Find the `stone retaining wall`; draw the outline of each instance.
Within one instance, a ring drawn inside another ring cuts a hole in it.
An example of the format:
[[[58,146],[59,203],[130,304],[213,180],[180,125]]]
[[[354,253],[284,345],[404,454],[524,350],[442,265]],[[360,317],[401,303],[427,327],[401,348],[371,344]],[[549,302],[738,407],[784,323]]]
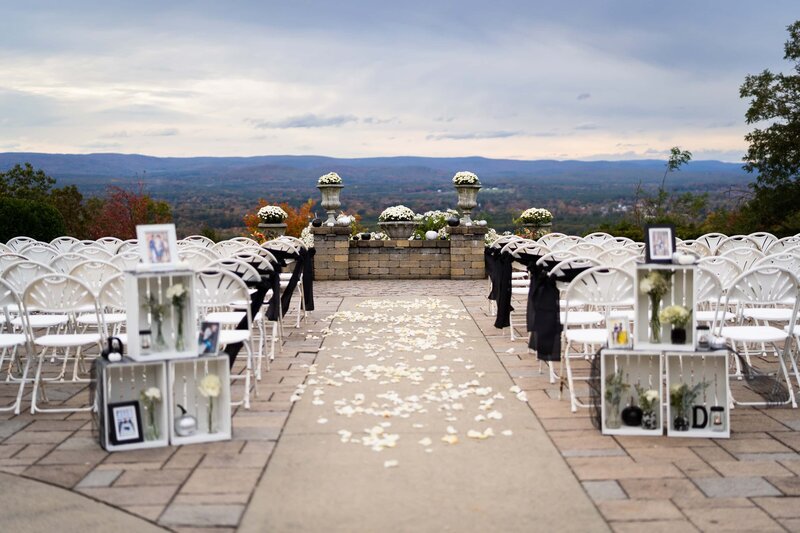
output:
[[[325,226],[313,229],[316,250],[315,263],[315,280],[371,279],[481,279],[485,277],[483,253],[486,228],[474,226],[449,228],[451,240],[416,241],[400,240],[378,241],[349,241],[349,228]]]

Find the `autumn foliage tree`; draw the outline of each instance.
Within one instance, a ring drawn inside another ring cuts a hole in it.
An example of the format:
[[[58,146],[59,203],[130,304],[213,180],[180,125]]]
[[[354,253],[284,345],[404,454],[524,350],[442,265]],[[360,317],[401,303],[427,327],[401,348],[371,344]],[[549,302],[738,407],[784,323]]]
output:
[[[248,236],[260,242],[266,240],[263,234],[258,227],[260,220],[257,214],[262,207],[269,205],[278,205],[287,213],[288,217],[285,222],[287,225],[286,234],[292,236],[299,237],[302,231],[309,223],[313,216],[313,209],[316,204],[315,200],[309,199],[297,209],[285,202],[277,204],[272,203],[264,199],[259,199],[257,207],[253,211],[246,214],[243,218],[244,223],[247,229]]]
[[[143,224],[158,224],[172,222],[171,206],[165,201],[155,200],[146,193],[144,184],[140,182],[136,187],[130,189],[114,186],[108,187],[102,207],[93,222],[91,230],[92,238],[99,238],[105,236],[113,236],[123,239],[131,239],[136,238],[136,226]]]

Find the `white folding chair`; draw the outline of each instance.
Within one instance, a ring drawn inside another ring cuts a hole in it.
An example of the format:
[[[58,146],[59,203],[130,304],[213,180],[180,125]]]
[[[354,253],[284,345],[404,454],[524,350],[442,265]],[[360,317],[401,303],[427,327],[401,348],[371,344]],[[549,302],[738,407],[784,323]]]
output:
[[[599,254],[597,258],[601,265],[614,266],[619,266],[624,262],[630,259],[639,257],[639,253],[635,250],[619,247],[621,248],[614,248],[608,249]]]
[[[275,356],[275,347],[277,343],[282,348],[282,329],[281,324],[282,318],[279,312],[277,314],[277,320],[273,321],[268,320],[266,314],[271,299],[273,295],[272,288],[266,294],[261,309],[258,310],[253,318],[254,322],[259,329],[261,336],[260,343],[261,341],[260,353],[264,352],[266,345],[266,322],[272,322],[272,329],[270,337],[270,348],[267,358],[267,370],[269,370],[269,365]],[[232,257],[232,259],[236,259],[244,262],[254,267],[259,273],[264,272],[274,272],[275,263],[270,261],[264,256],[246,252],[242,252]],[[256,368],[256,379],[261,380],[261,361],[259,358]]]
[[[19,254],[24,256],[30,260],[45,264],[49,264],[59,253],[57,249],[49,244],[41,243],[37,242],[26,246],[19,251]]]
[[[15,386],[18,382],[18,387],[15,399],[10,405],[0,407],[0,411],[12,411],[19,415],[25,385],[28,380],[28,376],[33,350],[32,340],[30,336],[30,330],[22,313],[23,324],[20,329],[21,333],[11,333],[0,332],[0,369],[7,364],[7,372],[4,382]],[[17,313],[23,308],[20,298],[16,290],[4,280],[0,280],[0,308],[6,318],[10,315],[10,309]],[[18,375],[14,375],[15,369]],[[20,353],[21,349],[25,353]]]
[[[202,235],[191,235],[177,242],[180,246],[183,243],[190,243],[193,245],[198,245],[202,247],[209,248],[214,245],[214,241],[207,237]]]
[[[593,232],[583,237],[584,242],[594,243],[598,244],[602,246],[605,242],[614,240],[614,236],[604,232]]]
[[[89,260],[89,257],[77,252],[65,252],[58,255],[52,259],[49,264],[54,271],[67,274],[71,271],[74,266],[82,262]]]
[[[599,327],[584,328],[586,327],[574,328],[565,326],[562,330],[563,355],[561,359],[561,369],[559,373],[561,379],[559,397],[563,389],[565,380],[570,393],[571,412],[576,412],[578,407],[590,407],[580,400],[575,385],[576,380],[588,380],[588,377],[576,378],[570,361],[573,356],[570,354],[572,345],[593,346],[601,346],[607,342],[608,333],[604,323],[607,318],[614,315],[619,308],[632,306],[634,295],[634,277],[620,268],[599,266],[592,268],[581,273],[568,285],[565,294],[566,308],[564,314],[564,323],[568,325],[572,320],[570,315],[576,309],[591,308],[605,318]],[[584,353],[580,352],[579,358],[584,359]]]
[[[542,244],[552,249],[552,243],[562,239],[563,238],[567,237],[567,235],[563,233],[555,232],[551,232],[540,237],[537,241],[540,244]]]
[[[224,258],[212,262],[205,268],[209,270],[223,270],[234,274],[246,283],[256,283],[261,281],[261,275],[255,267],[240,259],[232,258]],[[236,327],[245,317],[244,308],[250,308],[250,297],[246,300],[235,302],[230,302],[230,310],[209,312],[205,319],[211,322],[219,322],[222,327]],[[259,343],[255,358],[254,370],[256,379],[255,386],[256,396],[258,393],[258,387],[257,383],[261,378],[261,363],[263,355],[263,344],[265,336],[263,321],[259,322],[254,319],[254,323],[259,327]],[[252,349],[252,336],[249,341]]]
[[[675,247],[679,251],[691,253],[701,258],[708,257],[713,255],[708,246],[701,242],[696,240],[686,240]]]
[[[703,235],[694,240],[706,246],[710,250],[712,254],[716,254],[716,250],[719,243],[723,240],[727,238],[727,235],[720,233],[716,232],[707,233]]]
[[[756,248],[746,247],[729,249],[717,255],[717,257],[726,257],[736,262],[742,272],[750,269],[756,262],[764,257],[764,254]]]
[[[92,410],[93,406],[80,408],[66,407],[42,409],[37,406],[40,388],[44,393],[44,382],[64,381],[71,349],[75,348],[72,382],[86,382],[89,378],[79,378],[79,370],[86,371],[82,368],[84,359],[83,348],[96,345],[99,353],[101,337],[100,333],[74,333],[66,332],[51,334],[47,332],[38,336],[30,323],[34,345],[42,350],[37,355],[37,364],[31,400],[31,412],[71,412]],[[92,290],[83,282],[71,276],[51,273],[35,279],[28,285],[23,294],[22,301],[26,316],[30,318],[35,313],[50,313],[69,315],[81,310],[93,307],[100,323],[97,299]],[[62,365],[58,376],[45,380],[43,375],[44,353],[48,349],[64,349]]]
[[[31,244],[33,244],[40,242],[30,237],[23,236],[19,236],[11,239],[7,242],[7,246],[15,253],[17,253],[25,247]]]
[[[219,241],[211,247],[211,250],[215,252],[219,257],[229,257],[241,251],[248,245],[244,243],[232,240]]]
[[[57,237],[50,241],[50,245],[57,249],[59,253],[69,252],[74,245],[80,241],[76,238],[71,236],[60,236],[62,237]]]
[[[122,243],[122,239],[115,237],[108,236],[97,239],[96,244],[103,248],[111,254],[116,254],[119,247]]]
[[[22,261],[28,261],[27,258],[21,255],[13,253],[4,253],[0,255],[0,275],[4,272],[7,267],[17,262]]]
[[[102,321],[102,333],[104,338],[111,336],[118,337],[125,346],[127,343],[127,331],[125,330],[127,314],[125,290],[125,278],[124,274],[117,274],[106,279],[98,292],[98,302],[100,310],[100,317]],[[123,320],[116,320],[118,316],[123,316]],[[109,317],[113,319],[112,321],[106,321]]]
[[[78,264],[70,271],[69,275],[82,281],[97,295],[108,279],[121,274],[120,270],[110,262],[98,260],[89,260]],[[125,322],[127,317],[126,313],[102,311],[98,322],[98,317],[92,308],[87,310],[76,310],[80,313],[76,316],[76,325],[81,328],[82,334],[92,327],[102,330],[103,325],[116,325]]]
[[[120,271],[133,270],[140,263],[141,259],[140,253],[135,249],[128,249],[128,250],[120,252],[112,257],[109,262],[117,267]]]
[[[796,247],[800,246],[800,236],[788,236],[790,237],[785,237],[778,240],[769,245],[765,253],[768,255],[772,255],[778,253],[780,253]]]
[[[283,251],[295,255],[299,254],[300,250],[300,246],[293,242],[285,239],[274,239],[264,243],[262,247],[268,250]],[[305,318],[303,287],[303,276],[301,271],[294,292],[295,302],[295,309],[297,314],[295,327],[299,328],[301,320]],[[281,288],[282,294],[287,288],[293,273],[290,271],[280,273],[281,281]],[[286,261],[289,266],[289,271],[293,269],[294,261]]]
[[[121,242],[115,251],[115,255],[120,255],[132,251],[136,251],[138,255],[139,244],[137,239],[129,239]]]
[[[768,232],[755,232],[748,235],[748,237],[755,241],[758,245],[760,250],[766,253],[766,251],[772,244],[778,240],[776,236]]]
[[[234,274],[223,270],[206,270],[195,273],[195,301],[202,321],[206,314],[214,309],[229,308],[237,302],[249,301],[249,291],[244,281]],[[250,343],[252,332],[252,318],[249,306],[246,306],[245,313],[247,324],[247,330],[233,329],[221,329],[219,335],[219,342],[220,346],[242,342],[248,355],[243,377],[232,375],[231,379],[244,379],[245,389],[242,401],[236,404],[242,403],[247,410],[250,406],[250,386],[253,363],[253,355]]]
[[[207,249],[200,249],[193,247],[190,248],[187,247],[179,249],[178,254],[180,261],[187,264],[192,269],[196,271],[202,270],[204,268],[212,261],[217,259],[215,255],[213,260],[210,255],[203,250]]]
[[[759,244],[748,236],[744,235],[733,235],[722,240],[718,243],[715,251],[715,255],[723,255],[724,253],[732,250],[736,250],[744,248],[761,251]]]
[[[796,409],[797,405],[787,369],[786,360],[790,360],[796,379],[800,384],[800,378],[795,361],[791,354],[791,350],[800,299],[797,298],[800,285],[796,276],[784,268],[766,265],[754,268],[738,276],[732,283],[725,296],[726,309],[730,304],[735,303],[742,308],[743,313],[761,308],[771,308],[775,305],[788,301],[794,301],[787,329],[782,329],[769,325],[750,325],[742,324],[734,326],[722,325],[718,333],[735,347],[736,343],[746,344],[751,343],[772,344],[777,355],[780,368],[788,388],[789,398],[785,403],[790,403]],[[766,405],[770,402],[739,402],[734,399],[735,403],[742,405]],[[777,345],[782,342],[782,349]]]

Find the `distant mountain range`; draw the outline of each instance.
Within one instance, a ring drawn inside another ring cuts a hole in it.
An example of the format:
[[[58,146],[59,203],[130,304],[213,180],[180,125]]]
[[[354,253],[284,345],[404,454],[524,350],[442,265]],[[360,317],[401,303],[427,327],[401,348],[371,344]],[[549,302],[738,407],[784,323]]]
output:
[[[172,202],[179,224],[205,223],[221,228],[241,226],[241,215],[262,197],[274,202],[300,203],[309,198],[319,198],[315,180],[321,175],[334,170],[341,175],[346,185],[342,198],[344,208],[356,210],[369,220],[385,206],[402,203],[419,210],[454,207],[455,197],[450,180],[455,172],[467,169],[478,174],[485,188],[480,197],[481,209],[507,224],[513,213],[527,206],[560,206],[564,216],[569,211],[576,217],[588,206],[601,206],[631,198],[639,181],[646,188],[655,188],[661,181],[666,166],[663,160],[599,161],[514,160],[473,157],[444,158],[418,157],[335,158],[319,156],[195,157],[155,157],[133,154],[90,154],[0,153],[0,172],[18,163],[28,162],[57,179],[57,186],[75,183],[84,194],[101,194],[108,185],[130,185],[142,180],[152,195]],[[680,171],[672,174],[667,181],[670,190],[721,193],[732,187],[741,188],[754,179],[739,164],[714,161],[692,161]],[[207,205],[213,195],[216,206],[225,204],[224,212],[217,212]]]
[[[375,184],[376,179],[393,181],[392,187],[409,186],[413,191],[420,184],[439,187],[448,185],[448,179],[458,170],[469,170],[477,173],[485,185],[561,184],[565,183],[610,186],[639,182],[659,183],[664,171],[664,160],[596,161],[512,160],[477,157],[439,158],[407,156],[345,159],[319,156],[190,157],[155,157],[133,154],[54,154],[24,153],[0,153],[0,171],[19,163],[28,162],[57,179],[60,184],[74,184],[90,194],[109,185],[144,180],[153,192],[170,193],[175,186],[205,187],[233,183],[242,190],[266,185],[313,191],[318,176],[336,170],[350,185]],[[725,184],[738,185],[749,182],[753,177],[743,171],[740,164],[711,161],[693,161],[670,177],[670,185],[681,187],[706,188]]]

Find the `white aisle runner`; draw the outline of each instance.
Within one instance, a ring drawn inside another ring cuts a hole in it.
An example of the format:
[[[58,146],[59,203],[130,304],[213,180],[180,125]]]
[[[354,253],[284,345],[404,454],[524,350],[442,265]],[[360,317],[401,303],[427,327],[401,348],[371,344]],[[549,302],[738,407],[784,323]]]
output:
[[[316,362],[307,378],[264,475],[251,500],[241,524],[241,531],[365,532],[422,531],[609,531],[607,526],[529,408],[458,298],[450,297],[420,299],[386,298],[345,298]]]

